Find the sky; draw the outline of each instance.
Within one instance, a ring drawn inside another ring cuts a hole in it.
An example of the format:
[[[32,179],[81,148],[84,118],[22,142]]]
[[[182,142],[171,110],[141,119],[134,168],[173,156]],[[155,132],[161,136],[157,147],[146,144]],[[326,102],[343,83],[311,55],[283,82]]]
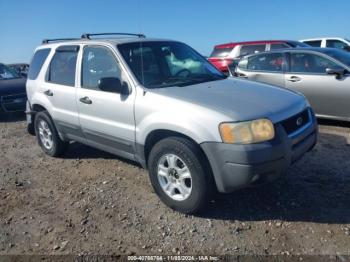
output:
[[[350,38],[350,0],[331,1],[327,0],[294,0],[290,1],[276,0],[233,0],[229,1],[189,0],[112,0],[86,1],[62,0],[58,1],[40,0],[20,1],[0,0],[0,63],[9,63],[30,62],[34,49],[46,38],[79,37],[82,33],[113,32],[122,32],[143,33],[150,37],[164,38],[178,40],[188,44],[204,55],[210,55],[214,45],[235,41],[278,39],[289,39],[296,40],[306,38],[326,36],[336,36]]]

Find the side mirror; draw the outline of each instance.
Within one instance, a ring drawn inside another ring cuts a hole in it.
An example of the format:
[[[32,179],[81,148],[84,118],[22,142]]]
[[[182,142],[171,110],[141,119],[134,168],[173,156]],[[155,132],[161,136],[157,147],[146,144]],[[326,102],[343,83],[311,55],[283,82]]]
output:
[[[115,77],[103,77],[105,78],[101,78],[98,83],[98,88],[103,91],[108,92],[114,93],[118,93],[122,95],[129,95],[129,89],[127,83],[125,82],[122,83],[120,79]]]
[[[336,78],[339,79],[346,73],[346,70],[344,69],[336,68],[338,69],[331,68],[327,68],[326,71],[327,74],[332,75],[336,75]]]

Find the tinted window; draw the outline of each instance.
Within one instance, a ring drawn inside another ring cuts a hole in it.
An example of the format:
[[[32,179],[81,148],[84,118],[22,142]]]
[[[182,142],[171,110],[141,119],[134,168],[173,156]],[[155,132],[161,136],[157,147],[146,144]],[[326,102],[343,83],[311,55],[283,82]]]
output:
[[[100,79],[105,78],[117,78],[121,81],[121,71],[117,62],[113,54],[109,49],[102,47],[88,47],[84,48],[82,64],[82,87],[84,88],[102,91],[99,87],[99,83]]]
[[[304,41],[305,43],[311,46],[316,47],[321,47],[321,40],[315,40],[313,41]]]
[[[309,47],[311,46],[307,44],[302,42],[296,41],[294,41],[288,40],[287,43],[289,46],[294,47]]]
[[[240,56],[244,56],[250,54],[261,52],[265,51],[266,47],[266,45],[265,44],[262,44],[258,45],[243,45],[241,48],[240,52]]]
[[[281,43],[274,43],[270,45],[270,50],[280,49],[287,48],[289,47],[285,44]]]
[[[349,46],[345,43],[341,41],[337,40],[327,40],[326,45],[328,47],[332,48],[345,49],[343,48]]]
[[[34,80],[36,79],[42,67],[42,66],[51,50],[51,49],[46,48],[48,49],[41,49],[37,51],[36,52],[33,57],[29,67],[28,76],[29,79]]]
[[[318,55],[306,53],[291,53],[291,59],[290,64],[291,72],[302,73],[325,73],[327,68],[341,68],[339,65],[328,59],[324,57]]]
[[[230,52],[231,52],[233,48],[215,48],[211,54],[210,57],[224,57],[228,56]]]
[[[75,86],[75,77],[76,69],[77,53],[78,55],[77,49],[70,50],[67,48],[62,48],[60,51],[58,47],[51,61],[48,73],[47,81],[63,85],[71,86]]]
[[[249,70],[260,71],[279,72],[283,72],[284,57],[282,53],[265,53],[267,54],[255,55],[257,56],[248,57],[247,69]]]

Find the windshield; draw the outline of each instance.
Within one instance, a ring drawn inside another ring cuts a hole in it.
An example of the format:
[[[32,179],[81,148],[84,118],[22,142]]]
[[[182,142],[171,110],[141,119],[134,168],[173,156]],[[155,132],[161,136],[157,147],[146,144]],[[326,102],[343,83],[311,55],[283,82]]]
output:
[[[0,64],[0,80],[3,79],[9,79],[20,78],[19,74],[14,70],[3,64]]]
[[[350,67],[350,53],[340,50],[335,49],[333,50],[324,52],[328,55],[334,58],[344,64]]]
[[[220,72],[204,58],[198,53],[188,46],[182,43],[170,41],[152,41],[148,42],[132,43],[121,44],[117,46],[124,59],[140,83],[147,88],[157,88],[173,86],[184,86],[204,82],[218,80],[226,78],[226,76]]]

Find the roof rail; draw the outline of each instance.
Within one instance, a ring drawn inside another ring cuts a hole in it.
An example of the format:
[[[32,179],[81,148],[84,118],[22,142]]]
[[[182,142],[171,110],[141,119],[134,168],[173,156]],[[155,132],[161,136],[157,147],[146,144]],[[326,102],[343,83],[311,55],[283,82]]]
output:
[[[42,42],[42,44],[46,44],[50,42],[64,41],[73,40],[79,40],[79,38],[59,38],[55,39],[44,39]]]
[[[90,33],[86,33],[82,35],[81,38],[86,39],[92,39],[89,37],[94,36],[111,35],[119,35],[132,36],[136,36],[140,38],[144,38],[147,37],[143,34],[124,33],[92,33],[94,34]]]

